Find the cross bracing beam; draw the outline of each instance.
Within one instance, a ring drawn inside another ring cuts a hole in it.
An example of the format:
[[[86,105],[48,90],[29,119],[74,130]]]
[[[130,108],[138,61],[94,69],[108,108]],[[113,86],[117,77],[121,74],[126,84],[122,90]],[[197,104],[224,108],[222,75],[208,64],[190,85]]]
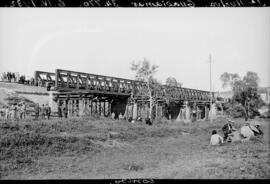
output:
[[[36,85],[40,85],[41,83],[42,87],[43,85],[44,87],[47,82],[54,86],[55,84],[55,73],[46,72],[42,71],[35,71],[34,77],[35,83]]]

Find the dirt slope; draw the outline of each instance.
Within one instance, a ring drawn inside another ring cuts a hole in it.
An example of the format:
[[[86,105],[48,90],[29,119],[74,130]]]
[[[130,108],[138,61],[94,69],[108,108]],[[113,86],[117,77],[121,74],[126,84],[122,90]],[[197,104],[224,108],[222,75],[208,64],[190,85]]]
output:
[[[48,103],[48,93],[45,88],[38,87],[34,86],[29,86],[21,84],[14,83],[0,82],[0,105],[6,105],[12,103],[14,100],[19,102],[21,101],[25,101],[28,103],[37,103],[44,104]]]

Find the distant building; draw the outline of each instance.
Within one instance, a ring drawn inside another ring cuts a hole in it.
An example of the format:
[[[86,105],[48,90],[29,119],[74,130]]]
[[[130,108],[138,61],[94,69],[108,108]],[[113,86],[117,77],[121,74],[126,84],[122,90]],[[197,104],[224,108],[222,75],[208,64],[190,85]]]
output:
[[[264,88],[260,88],[258,91],[263,101],[268,104],[270,103],[270,87],[266,87]]]

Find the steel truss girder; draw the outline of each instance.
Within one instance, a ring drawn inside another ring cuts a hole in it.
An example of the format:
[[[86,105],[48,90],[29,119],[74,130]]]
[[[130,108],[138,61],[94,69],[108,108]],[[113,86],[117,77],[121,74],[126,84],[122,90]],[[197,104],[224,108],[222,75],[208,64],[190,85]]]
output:
[[[54,73],[45,72],[41,71],[35,71],[35,77],[36,81],[48,82],[52,83],[57,91],[62,92],[72,92],[76,93],[83,92],[87,92],[95,94],[130,96],[130,95],[136,98],[142,97],[147,98],[148,95],[147,90],[147,86],[145,82],[138,81],[120,78],[100,75],[86,73],[67,70],[60,69],[56,69]],[[210,101],[210,93],[207,91],[178,87],[162,85],[159,90],[154,91],[152,94],[160,99],[164,99],[169,98],[175,101],[179,100],[192,101]],[[41,77],[42,75],[47,77]]]

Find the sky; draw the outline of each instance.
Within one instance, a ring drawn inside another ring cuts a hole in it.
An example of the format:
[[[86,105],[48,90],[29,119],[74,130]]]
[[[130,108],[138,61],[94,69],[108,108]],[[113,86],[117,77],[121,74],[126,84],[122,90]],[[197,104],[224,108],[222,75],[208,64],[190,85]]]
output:
[[[33,76],[35,70],[54,72],[56,68],[130,79],[134,79],[135,73],[130,70],[131,63],[141,61],[145,58],[151,63],[159,66],[158,71],[155,76],[159,81],[165,83],[167,77],[175,77],[179,82],[183,83],[183,87],[204,90],[210,90],[209,54],[212,58],[212,85],[214,91],[224,91],[219,77],[223,72],[237,73],[242,77],[249,71],[257,72],[260,78],[260,86],[270,86],[270,8],[31,8],[0,8],[0,73],[9,71]]]

